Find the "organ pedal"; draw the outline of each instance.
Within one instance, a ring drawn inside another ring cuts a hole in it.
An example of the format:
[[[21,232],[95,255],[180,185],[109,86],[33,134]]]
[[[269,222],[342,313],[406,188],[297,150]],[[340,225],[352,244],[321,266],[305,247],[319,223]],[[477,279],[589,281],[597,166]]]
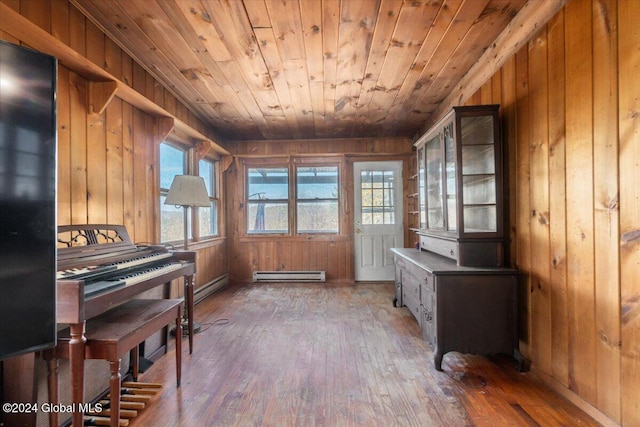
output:
[[[128,381],[122,383],[122,388],[120,394],[120,415],[119,426],[124,427],[128,426],[129,420],[136,417],[141,410],[145,409],[146,405],[157,393],[161,392],[163,385],[159,383],[132,382]],[[99,412],[89,412],[84,415],[84,426],[110,426],[110,407],[109,394],[105,399],[100,401],[103,409]]]
[[[143,402],[136,402],[120,401],[120,408],[122,409],[139,411],[144,409],[145,407],[145,403]],[[108,407],[110,402],[107,400],[101,400],[100,403],[104,409]]]
[[[138,402],[147,403],[154,396],[148,395],[140,395],[126,394],[120,396],[120,400],[122,401],[131,402]]]
[[[144,395],[148,395],[153,396],[157,394],[158,390],[154,389],[136,388],[122,388],[121,390],[121,394]]]
[[[126,388],[133,388],[154,389],[159,389],[163,387],[163,384],[159,383],[145,383],[141,382],[127,381],[129,382],[124,382],[123,381],[122,386]]]
[[[133,418],[137,416],[138,415],[138,411],[129,409],[123,409],[121,406],[120,412],[120,416],[123,418]],[[100,412],[90,411],[86,415],[93,416],[99,416],[110,417],[111,413],[110,409],[106,407],[99,411]]]
[[[84,426],[110,426],[111,421],[109,417],[93,416],[86,416],[83,418],[84,422],[83,421]],[[119,419],[119,427],[127,427],[129,424],[129,420],[125,419]]]

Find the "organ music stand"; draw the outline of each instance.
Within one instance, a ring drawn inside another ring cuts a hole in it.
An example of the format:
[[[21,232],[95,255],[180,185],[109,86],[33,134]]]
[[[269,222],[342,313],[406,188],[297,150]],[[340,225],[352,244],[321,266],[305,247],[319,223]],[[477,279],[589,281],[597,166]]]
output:
[[[211,203],[206,188],[205,182],[202,177],[190,175],[176,175],[173,180],[164,203],[167,205],[182,206],[184,211],[184,250],[188,250],[188,212],[190,207],[210,207]],[[200,325],[194,321],[193,328],[194,334],[200,330]],[[183,316],[183,335],[188,332],[188,328],[184,328],[187,319]],[[187,296],[185,294],[185,305]],[[186,306],[184,311],[186,314]]]

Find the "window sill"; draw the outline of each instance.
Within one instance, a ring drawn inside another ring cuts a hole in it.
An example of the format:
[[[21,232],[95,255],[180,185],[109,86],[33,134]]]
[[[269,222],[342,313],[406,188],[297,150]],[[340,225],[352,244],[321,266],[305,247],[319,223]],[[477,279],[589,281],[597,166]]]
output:
[[[197,250],[220,245],[226,243],[227,238],[222,236],[221,237],[217,237],[205,239],[197,241],[192,241],[188,242],[188,250]],[[167,242],[162,244],[176,250],[184,250],[182,241],[178,242]]]
[[[280,241],[284,240],[289,241],[330,241],[341,242],[351,240],[351,236],[343,235],[296,235],[296,236],[277,234],[258,234],[254,235],[246,235],[239,237],[238,241],[241,243],[245,243],[259,241]]]

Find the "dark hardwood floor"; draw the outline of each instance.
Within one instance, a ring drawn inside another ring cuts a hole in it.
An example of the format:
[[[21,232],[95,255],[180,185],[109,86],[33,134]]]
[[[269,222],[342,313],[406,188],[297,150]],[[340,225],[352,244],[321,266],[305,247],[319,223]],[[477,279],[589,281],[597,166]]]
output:
[[[393,288],[391,284],[359,284],[355,286],[335,286],[328,284],[259,284],[240,287],[233,286],[218,292],[196,306],[196,319],[204,328],[195,338],[194,353],[189,356],[187,344],[183,349],[182,386],[176,390],[174,347],[141,377],[142,381],[164,383],[163,389],[129,426],[508,426],[593,426],[599,424],[571,403],[551,390],[531,373],[518,373],[508,356],[492,358],[448,353],[444,358],[442,373],[434,369],[431,351],[422,339],[418,325],[406,308],[394,308],[391,303]]]

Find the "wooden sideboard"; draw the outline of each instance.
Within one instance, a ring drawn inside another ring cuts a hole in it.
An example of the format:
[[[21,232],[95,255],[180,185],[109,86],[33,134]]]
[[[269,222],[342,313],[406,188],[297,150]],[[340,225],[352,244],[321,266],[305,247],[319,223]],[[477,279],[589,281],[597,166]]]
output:
[[[475,354],[492,354],[505,353],[514,356],[518,371],[525,371],[526,363],[519,350],[517,304],[519,272],[515,269],[505,268],[470,267],[458,266],[454,260],[430,252],[403,248],[393,248],[394,260],[396,267],[396,290],[394,305],[407,307],[419,323],[423,337],[434,350],[434,365],[441,372],[443,356],[450,351]]]

